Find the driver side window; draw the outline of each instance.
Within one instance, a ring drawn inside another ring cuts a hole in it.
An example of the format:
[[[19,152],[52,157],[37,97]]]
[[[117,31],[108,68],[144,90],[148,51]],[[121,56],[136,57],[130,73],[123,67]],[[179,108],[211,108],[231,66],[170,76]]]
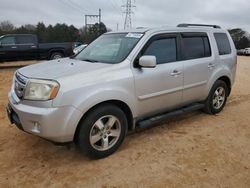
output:
[[[11,45],[15,45],[15,37],[8,36],[10,37],[5,37],[0,40],[0,41],[3,46]]]
[[[162,64],[170,62],[174,62],[177,61],[177,51],[176,38],[159,38],[161,39],[157,39],[151,42],[144,52],[143,55],[151,55],[156,57],[157,63],[158,64]]]

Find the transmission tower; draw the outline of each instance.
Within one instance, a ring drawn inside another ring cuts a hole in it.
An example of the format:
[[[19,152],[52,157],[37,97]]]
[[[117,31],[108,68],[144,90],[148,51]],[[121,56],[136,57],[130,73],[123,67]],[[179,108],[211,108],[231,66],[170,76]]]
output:
[[[133,12],[132,9],[136,6],[132,4],[132,0],[127,0],[126,4],[121,6],[125,8],[125,10],[126,11],[122,12],[126,14],[125,19],[124,26],[124,30],[127,29],[131,29],[132,27],[132,16]]]

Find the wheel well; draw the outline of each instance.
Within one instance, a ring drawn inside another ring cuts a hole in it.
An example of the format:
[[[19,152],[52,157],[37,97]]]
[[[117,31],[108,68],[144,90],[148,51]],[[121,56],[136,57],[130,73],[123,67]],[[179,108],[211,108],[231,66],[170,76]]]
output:
[[[218,79],[219,80],[224,81],[228,87],[228,91],[229,91],[228,95],[230,95],[231,91],[231,83],[230,79],[226,76],[223,76]]]
[[[79,127],[80,122],[84,119],[89,112],[96,109],[99,106],[105,104],[112,104],[117,106],[123,111],[127,118],[128,122],[128,131],[133,130],[133,116],[131,111],[128,105],[125,103],[121,101],[117,100],[108,100],[110,101],[105,101],[98,104],[92,107],[84,114],[79,122],[75,132],[74,139],[75,141],[75,137],[78,130],[80,126]]]
[[[49,55],[49,59],[51,57],[53,53],[60,53],[64,55],[65,55],[64,52],[64,50],[53,50],[51,51],[50,51]]]

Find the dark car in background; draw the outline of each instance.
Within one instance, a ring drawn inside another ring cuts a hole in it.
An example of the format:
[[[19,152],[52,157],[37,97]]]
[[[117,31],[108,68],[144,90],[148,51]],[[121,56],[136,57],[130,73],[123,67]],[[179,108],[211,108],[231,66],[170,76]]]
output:
[[[46,59],[48,60],[53,59],[57,59],[70,56],[74,54],[73,53],[74,43],[39,43],[36,35],[30,34],[8,34],[10,35],[5,35],[0,37],[0,61],[18,60],[37,59]]]

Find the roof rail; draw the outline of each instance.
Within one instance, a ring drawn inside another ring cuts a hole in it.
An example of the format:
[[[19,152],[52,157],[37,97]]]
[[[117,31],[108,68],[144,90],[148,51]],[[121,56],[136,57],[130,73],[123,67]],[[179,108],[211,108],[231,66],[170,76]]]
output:
[[[185,23],[177,25],[177,27],[186,27],[193,26],[197,27],[195,26],[202,27],[211,27],[215,28],[220,29],[221,27],[217,25],[213,25],[201,24],[188,24]]]

